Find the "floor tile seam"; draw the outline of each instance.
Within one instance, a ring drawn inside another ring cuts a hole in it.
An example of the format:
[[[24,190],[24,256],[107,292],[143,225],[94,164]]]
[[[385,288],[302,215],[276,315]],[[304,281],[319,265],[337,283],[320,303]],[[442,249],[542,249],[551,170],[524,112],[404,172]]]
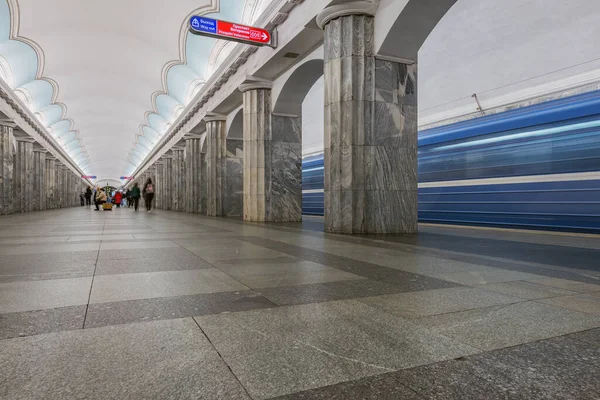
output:
[[[501,294],[506,296],[510,296],[522,299],[524,301],[531,301],[547,299],[572,296],[586,294],[584,293],[570,291],[574,294],[558,294],[552,295],[545,297],[528,299],[514,294],[510,294],[483,287],[487,285],[500,284],[523,283],[535,284],[536,283],[530,281],[524,280],[516,280],[514,281],[492,282],[483,284],[469,285],[469,287],[480,289],[494,293]],[[540,288],[540,290],[564,290],[569,291],[566,289],[562,289],[540,284],[536,284],[545,288],[544,289]]]
[[[361,303],[369,308],[387,315],[393,319],[397,319],[399,321],[408,322],[409,325],[413,325],[425,330],[433,336],[440,336],[447,339],[451,342],[457,342],[469,348],[476,350],[476,353],[470,355],[480,354],[486,351],[485,349],[482,349],[471,344],[466,343],[461,340],[438,332],[426,326],[421,325],[415,321],[417,319],[409,319],[398,316],[393,314],[388,311],[379,309],[371,305],[360,302],[360,300],[353,300]],[[458,358],[462,358],[467,356],[456,357]],[[434,362],[425,365],[433,364]]]
[[[235,277],[224,271],[214,264],[194,253],[187,248],[182,246],[186,251],[190,253],[199,258],[205,262],[229,277],[250,290],[255,290],[244,283]]]
[[[193,322],[195,323],[198,328],[200,332],[206,339],[217,354],[223,363],[227,368],[232,376],[234,377],[238,384],[244,391],[248,397],[248,398],[253,399],[257,399],[252,396],[247,388],[243,384],[238,376],[234,372],[231,366],[227,362],[221,353],[214,344],[211,339],[206,333],[203,329],[200,324],[195,317],[192,317]]]
[[[597,317],[593,319],[598,319],[599,324],[598,327],[600,327],[600,314],[596,314],[585,311],[577,310],[572,308],[568,308],[564,306],[558,304],[554,304],[546,303],[540,300],[544,300],[542,299],[535,299],[531,301],[539,304],[558,308],[566,311],[575,312],[595,317]],[[577,297],[575,296],[562,296],[565,297]],[[598,302],[599,306],[600,309],[600,302]]]
[[[90,303],[93,289],[93,286],[96,274],[97,267],[100,255],[100,251],[101,246],[99,246],[97,254],[96,261],[94,265],[94,270],[90,286],[90,290],[88,296],[88,298],[84,315],[82,329],[85,329],[85,326]],[[106,223],[103,227],[103,232],[106,225]]]
[[[302,249],[307,252],[318,253],[322,255],[359,263],[363,266],[373,266],[387,271],[411,275],[427,279],[435,279],[453,284],[457,286],[466,286],[466,285],[436,277],[401,270],[373,263],[342,256],[306,247],[294,245],[284,242],[277,241],[257,236],[242,236],[240,240],[259,246],[263,247],[269,250],[277,251],[306,261],[316,262],[290,251],[278,249],[273,245],[267,246],[259,245],[247,239],[252,239],[252,238],[281,244],[287,246]],[[337,265],[329,265],[318,262],[319,264],[345,272],[353,274],[368,279],[376,280],[385,283],[385,282],[369,276],[362,275],[356,272],[350,272]]]
[[[108,304],[124,302],[132,301],[153,300],[165,299],[169,299],[186,296],[208,295],[213,294],[220,294],[240,292],[257,291],[245,285],[246,289],[234,289],[222,291],[205,292],[185,294],[179,294],[171,296],[165,296],[149,297],[137,298],[122,300],[112,301],[92,302],[88,303],[88,306],[92,306]],[[272,302],[272,300],[271,303],[276,304]]]

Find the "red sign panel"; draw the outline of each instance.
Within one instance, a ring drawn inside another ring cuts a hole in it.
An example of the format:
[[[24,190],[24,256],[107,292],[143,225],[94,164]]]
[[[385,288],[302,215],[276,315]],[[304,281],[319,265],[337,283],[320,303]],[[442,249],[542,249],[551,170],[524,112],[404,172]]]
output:
[[[263,29],[217,20],[217,34],[223,36],[231,37],[236,39],[255,42],[263,44],[269,43],[271,39],[270,33]]]

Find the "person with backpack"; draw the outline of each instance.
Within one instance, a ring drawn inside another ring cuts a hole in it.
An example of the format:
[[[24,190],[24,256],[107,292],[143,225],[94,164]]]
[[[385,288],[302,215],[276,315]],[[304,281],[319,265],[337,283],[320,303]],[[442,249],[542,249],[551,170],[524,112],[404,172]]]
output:
[[[144,186],[143,191],[147,212],[151,212],[152,204],[152,202],[154,198],[154,187],[151,178],[148,178],[148,179]]]
[[[134,206],[134,210],[138,212],[139,204],[139,200],[141,196],[140,191],[140,189],[137,182],[135,182],[133,187],[132,187],[130,192],[131,200]]]
[[[85,192],[85,197],[86,205],[91,207],[92,203],[91,201],[93,193],[92,188],[88,186]]]

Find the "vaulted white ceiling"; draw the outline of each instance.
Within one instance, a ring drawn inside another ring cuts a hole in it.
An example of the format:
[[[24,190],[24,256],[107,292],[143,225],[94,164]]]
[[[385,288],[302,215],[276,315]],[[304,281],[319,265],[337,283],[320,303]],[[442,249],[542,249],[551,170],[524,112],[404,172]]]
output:
[[[237,22],[252,23],[271,0],[181,0],[168,2],[163,0],[105,0],[99,3],[77,0],[0,0],[0,72],[3,78],[69,152],[86,173],[105,179],[127,175],[133,171],[233,47],[225,42],[187,34],[188,19],[192,14],[205,15]]]

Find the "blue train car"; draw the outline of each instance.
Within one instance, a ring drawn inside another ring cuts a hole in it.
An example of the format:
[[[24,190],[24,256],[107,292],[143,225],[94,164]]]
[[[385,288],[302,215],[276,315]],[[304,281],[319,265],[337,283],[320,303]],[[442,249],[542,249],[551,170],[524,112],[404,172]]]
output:
[[[552,101],[420,132],[419,137],[419,220],[423,222],[488,225],[544,229],[598,232],[600,228],[600,91]],[[306,157],[303,164],[303,177],[306,181],[303,191],[304,213],[314,215],[323,215],[322,189],[323,159],[322,153]]]

